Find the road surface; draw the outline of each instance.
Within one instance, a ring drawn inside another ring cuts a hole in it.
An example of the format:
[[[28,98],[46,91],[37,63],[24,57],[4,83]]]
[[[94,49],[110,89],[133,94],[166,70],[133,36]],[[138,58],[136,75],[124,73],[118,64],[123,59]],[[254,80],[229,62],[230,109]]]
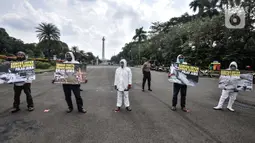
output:
[[[65,113],[67,107],[61,85],[51,84],[52,73],[46,73],[38,75],[32,86],[32,92],[34,99],[35,111],[31,112],[26,111],[26,105],[24,93],[21,97],[21,111],[15,114],[10,113],[13,100],[13,94],[12,85],[0,85],[0,143],[198,143],[202,142],[215,143],[255,143],[255,107],[236,102],[234,105],[235,113],[230,112],[226,110],[220,111],[216,111],[212,109],[217,103],[220,95],[220,91],[217,87],[217,82],[213,79],[201,78],[199,83],[196,87],[188,88],[187,103],[187,107],[192,111],[189,113],[185,113],[180,110],[179,106],[176,112],[170,110],[172,94],[172,84],[167,81],[165,73],[152,72],[152,92],[147,91],[143,93],[141,90],[141,83],[142,79],[141,70],[136,68],[132,68],[133,78],[133,88],[130,92],[130,100],[133,111],[127,113],[124,109],[118,113],[112,112],[116,104],[116,91],[114,91],[113,83],[115,67],[104,67],[97,66],[88,68],[88,83],[80,87],[85,90],[81,93],[84,101],[84,108],[89,112],[85,114],[78,113],[76,108],[72,113]],[[49,109],[49,112],[44,113],[44,109]],[[75,101],[73,96],[73,102],[75,106]]]

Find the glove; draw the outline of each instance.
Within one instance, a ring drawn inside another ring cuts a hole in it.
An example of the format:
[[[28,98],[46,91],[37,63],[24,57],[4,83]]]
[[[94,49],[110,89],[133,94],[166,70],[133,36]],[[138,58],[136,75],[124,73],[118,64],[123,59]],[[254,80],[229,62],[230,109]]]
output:
[[[115,90],[118,90],[116,84],[115,86]]]
[[[128,89],[131,89],[132,85],[130,83],[128,86]]]
[[[234,92],[238,92],[238,90],[236,89],[234,89]]]
[[[85,82],[86,83],[89,81],[86,79]]]
[[[55,80],[52,80],[52,84],[54,84]]]
[[[169,78],[175,74],[170,74],[169,72],[168,76]]]

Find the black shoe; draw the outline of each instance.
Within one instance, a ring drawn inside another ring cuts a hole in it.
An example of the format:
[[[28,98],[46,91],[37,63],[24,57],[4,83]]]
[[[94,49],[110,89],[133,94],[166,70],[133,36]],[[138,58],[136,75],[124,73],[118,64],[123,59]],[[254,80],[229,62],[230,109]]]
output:
[[[74,110],[69,108],[69,109],[65,112],[70,113]]]
[[[21,110],[18,108],[14,108],[11,112],[11,113],[15,113]]]
[[[142,89],[143,92],[146,90]]]
[[[86,113],[88,112],[84,109],[79,110],[80,113]]]
[[[34,110],[34,108],[32,107],[28,107],[28,111],[30,112]]]
[[[171,110],[174,111],[176,111],[177,110],[175,106],[172,106]]]
[[[132,111],[133,110],[129,107],[126,107],[127,112],[128,111]]]
[[[153,90],[149,89],[147,90],[151,91]]]
[[[83,91],[81,88],[80,91]]]

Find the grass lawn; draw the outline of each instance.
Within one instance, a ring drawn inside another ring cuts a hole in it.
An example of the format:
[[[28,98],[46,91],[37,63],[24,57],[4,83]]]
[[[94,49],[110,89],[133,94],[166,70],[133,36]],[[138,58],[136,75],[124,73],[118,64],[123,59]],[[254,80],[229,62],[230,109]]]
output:
[[[36,74],[38,72],[50,71],[54,71],[55,70],[55,66],[52,66],[48,69],[35,69]]]

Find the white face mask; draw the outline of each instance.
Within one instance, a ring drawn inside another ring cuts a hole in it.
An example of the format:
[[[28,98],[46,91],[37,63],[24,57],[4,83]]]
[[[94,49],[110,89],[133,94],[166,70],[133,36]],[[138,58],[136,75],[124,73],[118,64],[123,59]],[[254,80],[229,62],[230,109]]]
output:
[[[231,66],[230,69],[232,70],[236,70],[236,67],[235,66]]]

